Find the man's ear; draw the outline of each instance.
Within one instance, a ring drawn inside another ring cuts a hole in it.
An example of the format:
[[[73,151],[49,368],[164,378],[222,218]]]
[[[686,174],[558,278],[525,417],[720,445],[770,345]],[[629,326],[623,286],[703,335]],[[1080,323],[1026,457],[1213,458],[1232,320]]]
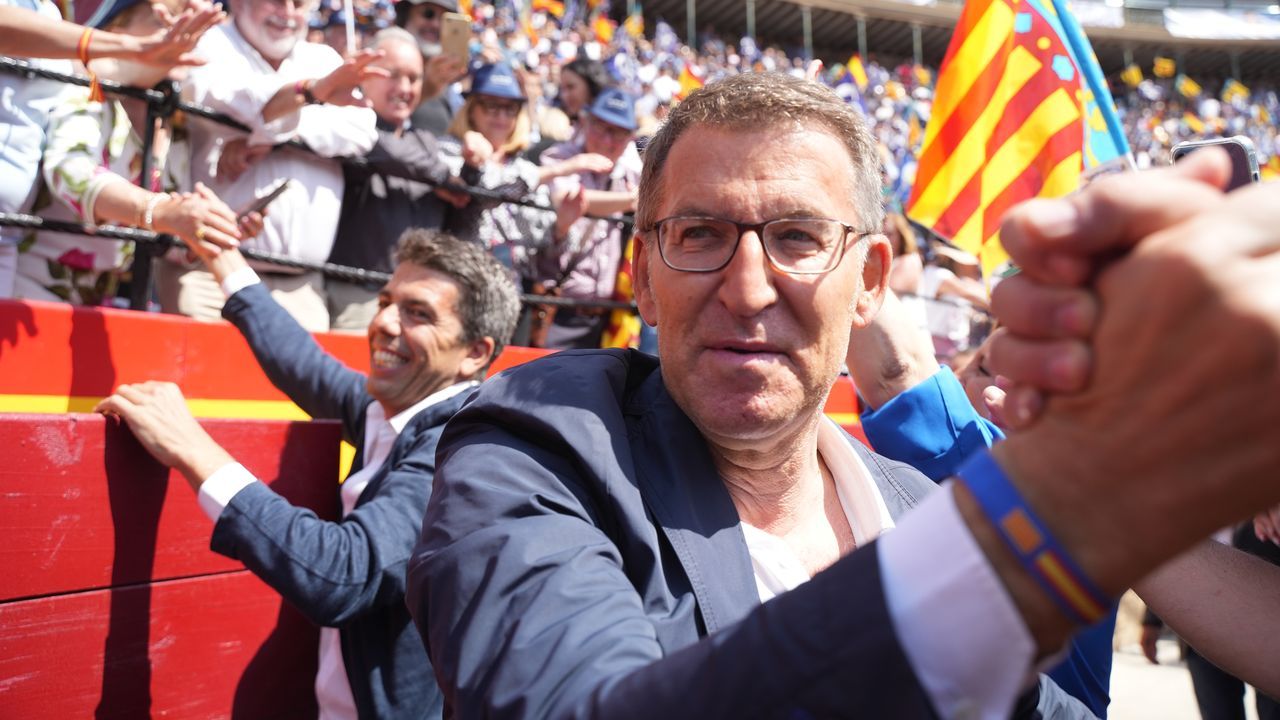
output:
[[[646,240],[646,233],[637,232],[634,237],[634,243],[632,259],[633,277],[632,282],[633,292],[641,318],[649,325],[655,327],[659,326],[656,308],[650,287],[650,255],[657,251],[652,248]]]
[[[459,380],[469,379],[477,376],[493,359],[493,355],[496,344],[493,338],[486,336],[469,343],[466,348],[466,354],[460,362],[457,374]]]
[[[882,233],[866,236],[867,249],[862,268],[862,286],[855,297],[853,327],[858,328],[866,327],[875,317],[883,301],[887,285],[889,272],[891,265],[891,249],[887,239]]]

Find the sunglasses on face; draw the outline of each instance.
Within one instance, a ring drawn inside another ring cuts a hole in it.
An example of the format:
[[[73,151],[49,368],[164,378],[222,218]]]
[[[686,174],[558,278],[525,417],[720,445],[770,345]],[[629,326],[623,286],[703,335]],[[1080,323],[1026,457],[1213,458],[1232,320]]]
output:
[[[486,100],[477,100],[475,104],[477,108],[489,114],[502,115],[513,117],[518,116],[521,106],[519,103],[514,103]]]

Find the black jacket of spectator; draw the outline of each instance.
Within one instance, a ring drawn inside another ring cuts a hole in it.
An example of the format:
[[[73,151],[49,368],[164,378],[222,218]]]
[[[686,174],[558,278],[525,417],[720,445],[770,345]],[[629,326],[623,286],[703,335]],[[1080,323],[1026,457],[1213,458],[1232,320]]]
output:
[[[329,258],[329,262],[390,273],[394,267],[392,256],[396,243],[403,231],[411,227],[440,228],[445,219],[446,204],[432,193],[432,185],[444,182],[449,176],[448,168],[441,160],[437,140],[430,132],[412,127],[397,137],[391,126],[379,119],[377,142],[361,163],[344,165],[345,195],[334,246]]]

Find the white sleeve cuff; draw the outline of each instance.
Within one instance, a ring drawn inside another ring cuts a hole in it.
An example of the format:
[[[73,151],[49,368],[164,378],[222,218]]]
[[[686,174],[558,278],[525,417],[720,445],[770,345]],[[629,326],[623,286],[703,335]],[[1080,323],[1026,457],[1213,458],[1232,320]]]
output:
[[[1031,672],[1035,646],[1016,606],[960,516],[949,482],[904,518],[895,530],[879,539],[879,556],[887,605],[904,651],[940,717],[1005,720]]]
[[[247,287],[261,282],[259,277],[252,267],[245,266],[234,271],[222,280],[221,285],[222,292],[226,298],[231,298],[234,294]]]
[[[199,488],[197,499],[202,510],[210,519],[216,523],[224,509],[238,492],[253,483],[257,482],[256,478],[239,463],[232,462],[221,467],[206,479]]]

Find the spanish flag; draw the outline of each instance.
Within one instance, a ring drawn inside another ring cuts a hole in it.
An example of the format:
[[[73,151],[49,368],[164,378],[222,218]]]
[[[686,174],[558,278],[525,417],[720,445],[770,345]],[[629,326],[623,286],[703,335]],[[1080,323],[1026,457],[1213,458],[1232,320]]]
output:
[[[1176,72],[1176,64],[1173,59],[1164,57],[1156,56],[1153,62],[1153,74],[1159,78],[1166,78],[1173,77]]]
[[[1131,64],[1122,71],[1120,76],[1123,82],[1131,88],[1135,88],[1141,83],[1144,78],[1141,68],[1136,64]]]
[[[531,6],[534,11],[543,11],[553,16],[558,19],[563,17],[565,10],[565,6],[562,0],[533,0]]]
[[[967,0],[938,76],[932,113],[925,130],[916,178],[907,206],[907,215],[980,259],[988,276],[1008,260],[999,242],[999,225],[1008,208],[1032,197],[1059,197],[1077,189],[1083,171],[1128,155],[1128,147],[1095,57],[1075,20],[1064,7],[1056,8],[1046,0]],[[1101,96],[1095,96],[1092,86],[1101,88]]]
[[[592,28],[598,42],[608,45],[612,40],[616,27],[616,23],[608,18],[604,13],[600,13],[593,22]]]
[[[855,53],[851,55],[846,65],[847,72],[859,91],[865,91],[868,85],[868,78],[863,64],[859,55]]]
[[[1201,86],[1193,80],[1184,74],[1179,74],[1175,80],[1174,86],[1177,91],[1186,98],[1196,98],[1201,94],[1202,90]]]
[[[1280,154],[1272,156],[1266,163],[1261,166],[1260,171],[1261,178],[1267,181],[1280,180]]]
[[[691,64],[686,64],[682,70],[678,78],[680,89],[677,99],[683,99],[691,93],[704,85],[704,80],[693,71]]]

